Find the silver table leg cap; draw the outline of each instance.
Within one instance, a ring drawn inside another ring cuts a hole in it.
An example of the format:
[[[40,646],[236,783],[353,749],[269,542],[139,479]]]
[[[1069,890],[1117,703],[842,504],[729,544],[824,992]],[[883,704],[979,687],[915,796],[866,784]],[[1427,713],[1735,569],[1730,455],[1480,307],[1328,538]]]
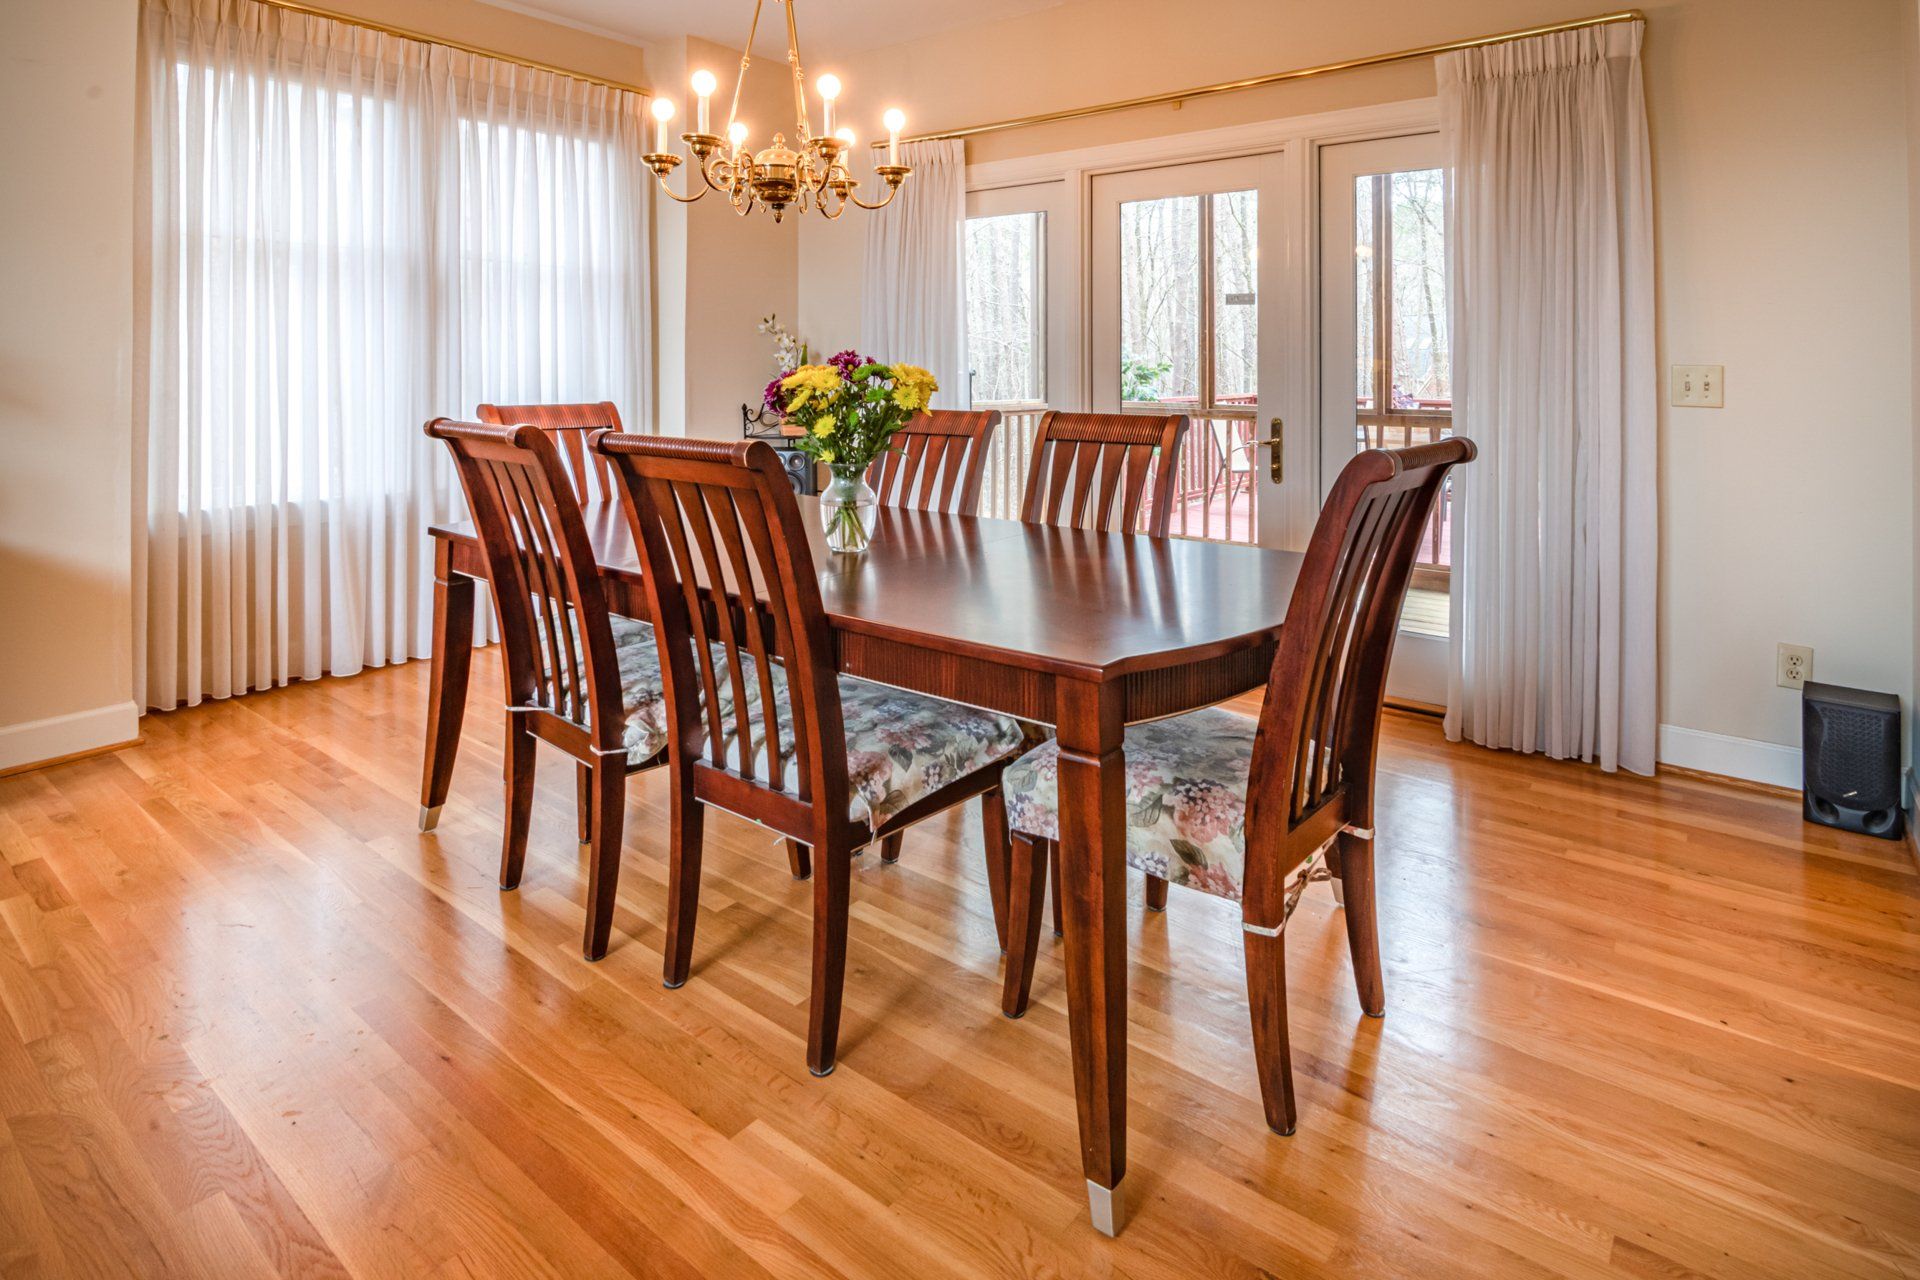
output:
[[[1344,906],[1345,899],[1343,882],[1340,877],[1335,876],[1330,881],[1334,903],[1339,906]]]
[[[421,806],[419,820],[419,830],[424,833],[433,831],[437,826],[444,805],[437,805],[433,806]]]
[[[1096,1230],[1109,1237],[1116,1236],[1124,1225],[1124,1208],[1121,1186],[1106,1188],[1089,1179],[1087,1183],[1091,1221]]]

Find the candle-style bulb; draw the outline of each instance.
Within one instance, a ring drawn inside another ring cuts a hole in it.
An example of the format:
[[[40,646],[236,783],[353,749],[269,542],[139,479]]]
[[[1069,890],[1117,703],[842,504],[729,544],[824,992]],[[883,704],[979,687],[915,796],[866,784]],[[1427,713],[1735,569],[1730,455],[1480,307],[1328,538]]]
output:
[[[742,150],[748,136],[749,131],[747,126],[744,122],[736,121],[728,128],[728,136],[732,144],[732,148],[736,155]]]
[[[669,124],[675,113],[675,104],[669,99],[662,96],[654,98],[650,109],[656,121],[656,151],[660,153],[670,152],[672,148],[672,137]]]
[[[903,112],[897,108],[888,108],[883,115],[883,122],[888,132],[888,164],[898,166],[899,133],[905,128],[906,118]]]
[[[705,69],[699,69],[694,72],[691,78],[691,85],[697,97],[697,123],[696,132],[705,135],[710,132],[709,117],[709,100],[717,87],[717,80],[713,73]]]
[[[822,100],[822,121],[819,137],[833,135],[836,100],[841,91],[841,84],[837,76],[830,73],[819,76],[815,84]]]

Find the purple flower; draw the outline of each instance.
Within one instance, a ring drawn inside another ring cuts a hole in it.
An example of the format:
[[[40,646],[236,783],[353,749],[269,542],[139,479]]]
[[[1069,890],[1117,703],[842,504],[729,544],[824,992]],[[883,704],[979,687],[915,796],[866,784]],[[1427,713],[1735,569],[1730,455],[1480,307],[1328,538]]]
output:
[[[849,378],[855,369],[878,362],[861,355],[852,349],[846,349],[830,357],[828,364],[837,370],[843,378]]]
[[[774,377],[766,386],[763,397],[764,407],[768,409],[779,410],[783,400],[781,383],[787,375],[783,373]]]

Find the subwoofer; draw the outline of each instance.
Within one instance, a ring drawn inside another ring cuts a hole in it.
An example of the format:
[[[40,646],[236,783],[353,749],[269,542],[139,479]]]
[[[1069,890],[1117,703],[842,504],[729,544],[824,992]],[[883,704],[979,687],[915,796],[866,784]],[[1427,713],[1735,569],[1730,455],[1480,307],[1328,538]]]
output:
[[[1890,839],[1899,839],[1904,833],[1900,773],[1901,751],[1901,708],[1897,696],[1808,681],[1803,690],[1803,811],[1807,821]]]

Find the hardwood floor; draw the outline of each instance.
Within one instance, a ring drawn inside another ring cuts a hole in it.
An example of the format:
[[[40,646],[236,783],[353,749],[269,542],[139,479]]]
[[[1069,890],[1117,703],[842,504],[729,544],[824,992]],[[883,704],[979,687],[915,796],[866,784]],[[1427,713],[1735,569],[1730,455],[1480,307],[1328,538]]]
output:
[[[1044,939],[1029,1016],[1004,1020],[974,806],[908,835],[900,863],[859,862],[839,1071],[816,1081],[804,1066],[809,894],[770,835],[714,814],[692,981],[662,989],[664,779],[635,778],[613,948],[598,966],[578,958],[584,894],[570,761],[545,753],[526,876],[517,894],[498,889],[498,670],[481,654],[464,753],[438,834],[414,833],[425,664],[147,718],[141,746],[0,781],[0,1275],[955,1276],[1559,1275],[1843,1277],[1920,1274],[1920,880],[1904,846],[1803,826],[1794,804],[1690,781],[1649,782],[1443,744],[1431,721],[1389,716],[1378,827],[1388,1017],[1360,1016],[1340,922],[1323,887],[1296,914],[1287,939],[1300,1131],[1282,1140],[1260,1121],[1233,905],[1179,892],[1164,916],[1133,911],[1132,1225],[1110,1242],[1085,1222],[1057,945]]]

